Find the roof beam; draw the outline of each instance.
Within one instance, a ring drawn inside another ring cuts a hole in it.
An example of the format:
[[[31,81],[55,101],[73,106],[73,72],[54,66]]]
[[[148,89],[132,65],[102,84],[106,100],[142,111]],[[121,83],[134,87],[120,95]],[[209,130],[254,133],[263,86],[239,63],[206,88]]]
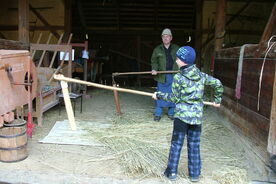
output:
[[[29,5],[30,10],[37,16],[37,17],[47,28],[48,26],[48,31],[49,29],[51,33],[58,39],[59,39],[60,35],[55,31],[57,30],[53,30],[51,27],[51,26],[43,16],[30,4]]]
[[[18,25],[0,25],[0,30],[3,31],[14,31],[18,30]],[[29,31],[40,30],[49,30],[49,27],[50,26],[29,26]],[[51,29],[56,31],[57,30],[64,30],[64,26],[53,25],[51,26],[50,27]]]

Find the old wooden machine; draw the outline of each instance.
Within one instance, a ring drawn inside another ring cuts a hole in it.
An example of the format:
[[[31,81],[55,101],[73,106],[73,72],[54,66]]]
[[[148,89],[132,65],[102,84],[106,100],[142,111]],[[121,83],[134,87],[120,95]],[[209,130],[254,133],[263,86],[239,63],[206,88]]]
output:
[[[0,95],[0,99],[1,103],[0,110],[0,127],[2,127],[4,123],[9,123],[19,118],[18,114],[18,109],[22,110],[24,105],[28,105],[27,112],[25,113],[21,111],[21,115],[20,118],[27,116],[28,117],[27,124],[27,134],[31,136],[31,132],[33,127],[32,122],[32,100],[36,97],[37,85],[37,78],[36,69],[30,57],[30,52],[23,50],[0,50]]]

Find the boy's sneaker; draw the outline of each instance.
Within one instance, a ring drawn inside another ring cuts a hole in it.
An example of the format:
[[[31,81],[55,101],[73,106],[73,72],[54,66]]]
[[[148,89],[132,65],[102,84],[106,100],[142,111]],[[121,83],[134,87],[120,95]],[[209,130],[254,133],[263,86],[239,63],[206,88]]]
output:
[[[154,121],[155,121],[159,122],[161,118],[161,116],[154,116]]]
[[[169,180],[174,181],[176,180],[177,176],[177,174],[175,173],[167,173],[165,170],[164,175],[164,176],[168,178]]]
[[[174,120],[174,116],[172,115],[168,115],[168,118],[172,120]]]
[[[198,182],[199,181],[199,177],[190,177],[190,181],[193,182]]]

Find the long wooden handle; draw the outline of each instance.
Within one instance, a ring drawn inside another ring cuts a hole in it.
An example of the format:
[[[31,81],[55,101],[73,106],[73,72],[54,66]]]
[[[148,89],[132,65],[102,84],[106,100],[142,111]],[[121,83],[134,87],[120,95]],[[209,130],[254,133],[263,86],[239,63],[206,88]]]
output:
[[[100,84],[91,82],[84,81],[76,79],[65,77],[63,75],[59,74],[58,75],[54,75],[54,79],[62,81],[77,83],[89,86],[91,86],[104,89],[111,90],[115,90],[117,91],[130,93],[142,95],[147,96],[152,96],[153,94],[153,93],[138,91],[139,90],[134,90],[122,88],[110,86]]]
[[[111,90],[115,90],[117,91],[129,93],[142,95],[147,96],[153,97],[153,93],[146,92],[135,90],[128,89],[115,87],[111,86],[104,85],[91,82],[84,81],[76,79],[65,77],[61,74],[56,75],[55,73],[54,78],[55,79],[61,81],[77,83],[89,86],[91,86],[104,89]],[[206,105],[213,105],[213,103],[211,102],[202,102]]]
[[[125,72],[121,73],[115,72],[117,73],[112,73],[113,76],[124,75],[133,75],[148,74],[152,74],[152,71],[146,71],[142,72]],[[157,74],[168,74],[177,73],[180,71],[157,71]]]
[[[76,124],[73,111],[72,106],[70,99],[68,88],[68,84],[64,81],[61,81],[62,92],[63,94],[66,110],[68,117],[68,121],[69,119],[70,126],[72,130],[76,130]]]

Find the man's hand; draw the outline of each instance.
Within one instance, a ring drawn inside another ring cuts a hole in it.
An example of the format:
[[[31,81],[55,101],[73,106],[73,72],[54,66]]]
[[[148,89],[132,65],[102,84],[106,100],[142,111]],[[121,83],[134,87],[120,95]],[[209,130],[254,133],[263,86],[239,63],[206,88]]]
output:
[[[152,75],[157,75],[157,71],[156,70],[152,70]]]
[[[153,99],[156,100],[157,100],[157,92],[154,92],[152,96]]]
[[[220,104],[216,104],[214,101],[213,106],[219,108],[220,106]]]

